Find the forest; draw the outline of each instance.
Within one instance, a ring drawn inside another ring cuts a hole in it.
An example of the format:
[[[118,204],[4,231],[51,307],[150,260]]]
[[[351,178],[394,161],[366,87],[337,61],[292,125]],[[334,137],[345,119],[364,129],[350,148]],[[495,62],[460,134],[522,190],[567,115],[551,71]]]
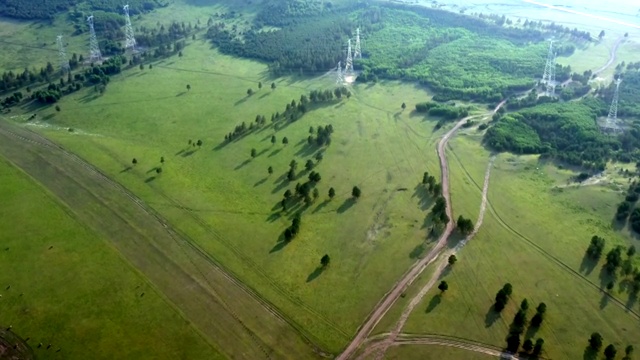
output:
[[[115,0],[15,0],[0,0],[0,15],[10,17],[22,19],[50,19],[57,14],[68,10],[73,6],[84,6],[88,9],[121,13],[124,2]],[[129,0],[130,13],[135,14],[152,10],[157,7],[165,6],[164,2],[160,0]]]
[[[602,100],[595,98],[587,98],[578,102],[546,103],[522,110],[499,118],[487,132],[484,140],[486,145],[497,151],[509,151],[520,154],[541,154],[545,157],[562,161],[596,171],[604,170],[607,161],[612,159],[627,162],[640,160],[640,126],[635,124],[623,133],[614,136],[601,133],[596,121],[597,116],[606,116],[607,106]]]

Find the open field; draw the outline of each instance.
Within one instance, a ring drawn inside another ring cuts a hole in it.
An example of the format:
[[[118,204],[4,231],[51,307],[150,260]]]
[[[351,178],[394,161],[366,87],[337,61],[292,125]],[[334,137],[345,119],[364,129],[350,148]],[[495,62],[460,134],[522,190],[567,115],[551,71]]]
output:
[[[405,345],[391,347],[386,354],[385,359],[397,359],[410,360],[417,359],[426,360],[449,359],[484,360],[494,359],[494,357],[488,355],[471,352],[465,350],[442,346]]]
[[[29,343],[38,358],[58,359],[87,358],[103,359],[120,358],[155,359],[200,358],[222,358],[180,314],[154,288],[96,233],[82,225],[69,210],[27,176],[0,156],[0,199],[3,205],[0,209],[0,242],[2,246],[0,253],[0,307],[2,327],[13,326],[12,330],[23,338],[30,338]],[[42,348],[37,348],[39,343],[45,344]]]
[[[106,94],[99,98],[89,89],[64,99],[60,104],[63,111],[57,114],[51,109],[40,112],[48,125],[39,129],[100,168],[140,196],[180,229],[194,239],[204,250],[308,330],[316,344],[336,352],[348,339],[376,301],[416,258],[411,252],[425,239],[424,221],[428,205],[413,191],[424,171],[439,174],[433,144],[437,137],[430,132],[434,124],[399,108],[401,103],[413,104],[429,99],[428,94],[412,85],[393,84],[356,87],[350,99],[311,111],[300,120],[276,132],[278,143],[272,146],[269,140],[274,130],[269,126],[239,141],[220,148],[224,135],[242,121],[252,122],[256,115],[282,111],[285,104],[314,88],[332,88],[333,79],[299,81],[286,78],[278,81],[276,91],[269,90],[264,65],[217,55],[211,63],[201,61],[212,54],[207,43],[198,41],[184,50],[185,56],[155,64],[152,70],[133,70],[113,79]],[[304,215],[301,235],[284,248],[277,239],[291,220],[274,210],[285,189],[294,187],[281,179],[288,163],[295,158],[301,166],[316,152],[305,145],[309,126],[332,124],[335,128],[332,143],[324,152],[324,158],[315,168],[322,174],[319,198]],[[332,256],[332,267],[315,279],[320,258],[325,252]],[[350,204],[351,185],[359,185],[365,194],[356,204]],[[255,86],[260,79],[267,85],[252,97],[246,97],[246,88]],[[190,155],[187,139],[202,139],[205,144]],[[166,159],[163,173],[155,179],[149,171],[159,165],[161,155]],[[326,195],[330,186],[336,187],[337,197],[329,202]],[[138,165],[125,172],[133,157],[137,157]],[[256,148],[259,155],[251,161],[250,148]],[[290,139],[288,147],[279,143],[284,135]],[[267,166],[274,166],[275,174],[268,176]],[[73,133],[66,132],[65,127],[75,128]]]

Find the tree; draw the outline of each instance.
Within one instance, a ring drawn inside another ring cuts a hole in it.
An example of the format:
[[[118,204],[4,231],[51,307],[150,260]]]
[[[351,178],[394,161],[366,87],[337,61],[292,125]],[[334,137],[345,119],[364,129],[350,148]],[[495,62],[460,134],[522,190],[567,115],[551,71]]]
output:
[[[321,176],[319,173],[312,171],[311,171],[308,178],[310,182],[314,182],[315,183],[320,182],[321,178]]]
[[[507,350],[513,353],[517,352],[520,346],[520,335],[517,333],[512,333],[506,338],[507,344]]]
[[[613,280],[611,281],[609,281],[606,286],[607,291],[609,291],[613,290],[615,284]]]
[[[522,346],[522,347],[524,351],[528,353],[532,351],[534,345],[532,340],[530,339],[526,339]]]
[[[510,283],[506,283],[503,287],[503,289],[507,295],[508,296],[510,296],[512,293],[512,285]]]
[[[402,110],[405,110],[406,108],[406,103],[403,102],[401,106]]]
[[[617,350],[613,344],[609,344],[605,349],[604,351],[605,357],[608,360],[613,360],[615,357],[617,353]]]
[[[138,163],[137,159],[135,158],[132,159],[132,164],[135,165]]]
[[[442,280],[438,287],[439,290],[443,293],[448,290],[449,287],[447,282]]]
[[[601,257],[603,250],[605,246],[605,239],[598,236],[594,235],[591,240],[590,244],[586,252],[589,257],[594,260],[597,260]]]
[[[429,180],[429,174],[428,172],[424,172],[422,182],[422,184],[427,184]]]
[[[628,345],[625,349],[625,359],[631,359],[631,355],[633,354],[634,348],[632,345]]]
[[[252,158],[255,158],[257,155],[257,151],[254,147],[253,149],[252,147],[251,152],[250,154]]]
[[[600,350],[603,344],[603,339],[602,337],[599,333],[595,332],[591,334],[589,341],[589,347],[593,350],[597,352]]]
[[[315,158],[318,162],[322,160],[323,158],[323,154],[322,152],[318,152],[315,156]]]
[[[358,199],[361,195],[361,190],[356,186],[354,186],[352,190],[352,196],[356,199]]]
[[[532,318],[530,324],[532,327],[536,328],[540,327],[543,321],[543,315],[539,313],[536,313]]]
[[[284,194],[284,198],[287,199],[289,199],[292,195],[292,194],[291,190],[287,189]]]
[[[311,171],[315,165],[313,161],[309,159],[305,164],[305,167],[307,171]]]
[[[59,112],[61,111],[61,109],[59,105],[56,105],[55,108],[56,111]]]
[[[153,64],[149,64],[149,69],[152,69],[153,68]]]
[[[162,173],[162,169],[161,167],[157,167],[155,170],[158,175]]]
[[[329,190],[328,195],[330,199],[333,199],[335,196],[336,195],[335,190],[332,186]]]
[[[457,221],[457,227],[459,231],[463,234],[467,235],[471,233],[473,231],[473,227],[474,227],[472,222],[470,219],[466,219],[461,215],[460,215]]]
[[[448,264],[452,266],[457,262],[457,257],[453,254],[449,256],[448,260]]]
[[[603,30],[599,33],[598,38],[601,39],[605,36],[605,31]]]
[[[330,264],[330,258],[328,254],[326,254],[321,258],[320,262],[322,267],[325,268]]]
[[[274,144],[275,144],[277,140],[275,135],[272,135],[271,139],[271,143]]]
[[[197,140],[196,145],[199,147],[201,147],[203,144],[202,140]]]
[[[139,68],[140,70],[144,70],[144,65],[142,64],[140,64]]]
[[[291,181],[295,180],[296,176],[294,168],[290,168],[287,174],[287,178],[290,182]]]
[[[520,307],[521,310],[525,312],[528,310],[529,306],[527,299],[526,298],[522,300]]]
[[[179,51],[178,56],[181,57],[183,56],[183,52],[181,51]]]
[[[284,145],[287,145],[289,142],[287,137],[283,137],[282,142]]]
[[[546,309],[547,307],[545,303],[541,302],[536,309],[537,313],[543,314],[546,313]]]
[[[635,255],[636,251],[636,249],[634,245],[632,245],[628,248],[627,252],[627,256],[629,257],[633,257]]]
[[[544,341],[542,338],[538,338],[536,341],[532,354],[535,357],[539,356],[542,352]]]
[[[258,88],[261,89],[262,87],[262,82],[259,82],[258,84]]]
[[[274,90],[276,89],[276,85],[274,81],[271,85],[271,89]]]
[[[253,91],[250,87],[247,91],[247,95],[250,96],[253,94]]]
[[[164,157],[161,157],[160,160],[160,161],[162,165],[165,161]]]
[[[314,134],[315,132],[315,130],[313,126],[312,125],[309,129],[309,134]]]
[[[313,191],[313,196],[314,200],[318,198],[320,194],[319,195],[319,190],[316,188],[314,188]]]
[[[273,174],[274,171],[272,166],[269,166],[268,168],[268,172],[270,175]]]
[[[191,88],[191,85],[189,84],[187,84],[186,87],[189,92]]]

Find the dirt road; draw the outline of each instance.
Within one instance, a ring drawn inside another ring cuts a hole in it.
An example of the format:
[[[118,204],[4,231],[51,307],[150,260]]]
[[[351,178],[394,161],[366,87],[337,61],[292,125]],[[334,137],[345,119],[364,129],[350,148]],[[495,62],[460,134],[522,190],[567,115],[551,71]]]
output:
[[[617,52],[619,48],[619,47],[624,39],[624,37],[619,37],[616,41],[613,47],[610,51],[610,56],[608,62],[600,68],[594,71],[593,74],[595,75],[599,75],[600,73],[604,71],[612,65],[615,61],[617,57]]]
[[[353,355],[381,319],[395,302],[402,293],[406,287],[410,285],[435,258],[440,254],[453,230],[454,225],[449,186],[449,170],[446,155],[446,146],[448,142],[452,137],[468,120],[478,116],[472,116],[461,119],[454,127],[445,134],[438,144],[437,149],[442,175],[442,194],[446,202],[446,212],[448,217],[453,220],[448,222],[441,236],[436,244],[426,256],[412,266],[376,306],[363,325],[359,328],[357,333],[352,341],[343,352],[336,358],[341,360],[348,359]],[[503,101],[488,115],[492,115],[497,111],[507,102]]]

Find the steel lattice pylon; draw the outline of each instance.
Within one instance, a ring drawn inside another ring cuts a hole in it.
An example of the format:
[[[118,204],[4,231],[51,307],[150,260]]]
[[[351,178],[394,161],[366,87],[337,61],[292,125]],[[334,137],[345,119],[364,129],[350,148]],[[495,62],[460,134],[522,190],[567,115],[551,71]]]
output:
[[[344,74],[342,68],[342,63],[343,62],[339,61],[337,67],[337,73],[336,84],[341,85],[343,85],[345,81],[344,76]]]
[[[358,59],[362,57],[361,50],[360,30],[359,27],[358,29],[357,27],[356,34],[356,42],[354,52],[353,58]]]
[[[125,20],[126,21],[125,28],[125,49],[128,49],[135,50],[136,44],[136,42],[133,29],[130,18],[129,11],[129,5],[124,5],[123,10],[124,10]]]
[[[94,18],[92,14],[87,19],[90,31],[90,47],[89,62],[98,62],[102,61],[102,57],[97,38],[94,27]]]
[[[60,67],[62,74],[64,74],[70,71],[70,67],[68,59],[66,53],[63,40],[63,36],[62,35],[58,35],[56,39],[57,47],[58,47],[59,55]]]
[[[346,60],[345,69],[345,74],[350,74],[353,70],[353,57],[352,52],[351,39],[349,39],[348,42],[347,56]]]

